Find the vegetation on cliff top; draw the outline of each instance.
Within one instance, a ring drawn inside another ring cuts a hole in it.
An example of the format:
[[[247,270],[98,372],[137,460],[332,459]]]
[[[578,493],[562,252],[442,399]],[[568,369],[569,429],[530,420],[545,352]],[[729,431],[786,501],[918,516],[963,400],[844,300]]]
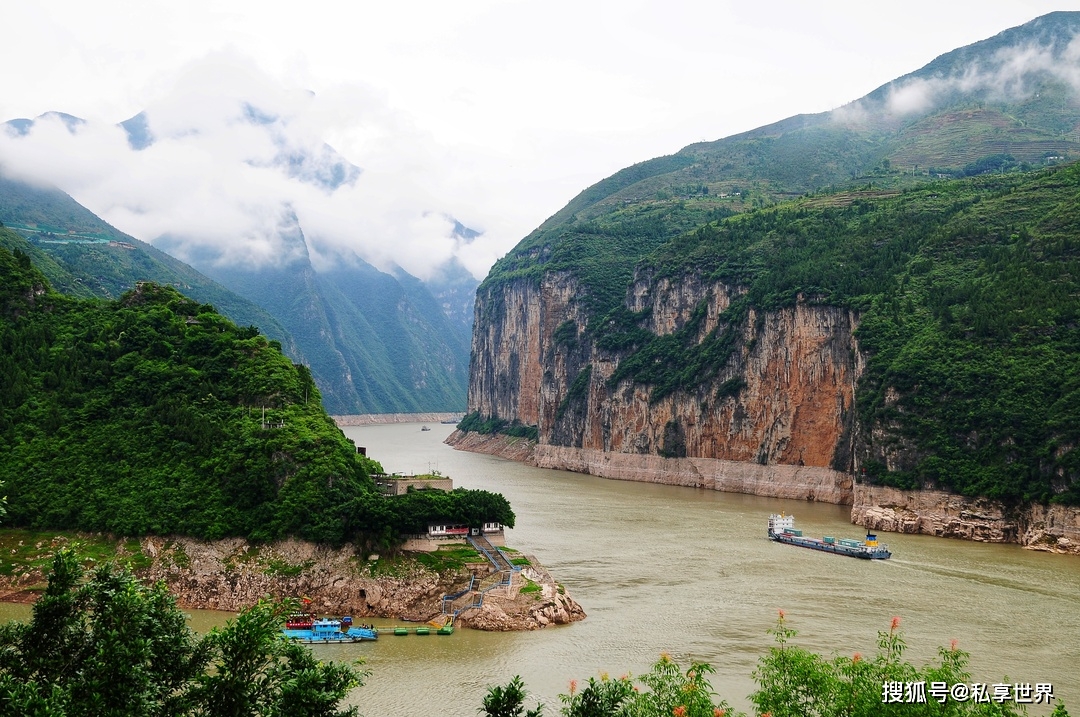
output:
[[[675,390],[691,390],[724,368],[751,309],[774,310],[803,301],[850,308],[860,312],[859,347],[868,357],[867,369],[856,390],[867,478],[904,488],[939,486],[968,495],[1080,504],[1080,313],[1080,165],[1030,174],[1000,175],[929,185],[891,197],[864,198],[841,195],[809,198],[699,228],[663,246],[638,269],[654,276],[695,276],[744,290],[722,317],[721,325],[702,339],[697,314],[678,332],[661,338],[639,328],[639,319],[620,309],[599,323],[599,347],[619,347],[628,352],[613,380],[628,378],[653,386],[654,398]],[[887,468],[881,456],[903,445],[906,460]]]
[[[566,271],[580,279],[587,303],[605,304],[602,314],[622,300],[628,269],[665,239],[717,218],[709,213],[734,213],[774,204],[810,192],[851,189],[872,184],[875,189],[896,191],[931,179],[1007,169],[1028,169],[1080,156],[1075,129],[1080,121],[1080,109],[1075,88],[1047,65],[1070,67],[1067,50],[1080,29],[1080,12],[1054,12],[976,43],[946,53],[920,69],[895,80],[835,111],[795,116],[737,135],[687,146],[676,153],[634,164],[584,190],[494,265],[483,285],[490,288],[524,276],[536,280],[543,272]],[[892,99],[913,88],[928,101],[916,111],[897,111]],[[1037,55],[1046,62],[1009,65],[1011,57]]]
[[[476,523],[494,519],[512,527],[514,515],[503,497],[477,490],[387,499],[375,492],[367,470],[378,465],[360,456],[322,408],[319,393],[306,367],[294,365],[254,327],[238,328],[209,306],[190,300],[173,289],[145,283],[113,302],[78,300],[53,293],[26,253],[0,248],[0,477],[8,492],[9,523],[17,526],[108,532],[123,535],[179,533],[209,539],[235,535],[264,540],[290,535],[333,544],[362,537],[392,544],[400,533],[422,532],[430,518]]]

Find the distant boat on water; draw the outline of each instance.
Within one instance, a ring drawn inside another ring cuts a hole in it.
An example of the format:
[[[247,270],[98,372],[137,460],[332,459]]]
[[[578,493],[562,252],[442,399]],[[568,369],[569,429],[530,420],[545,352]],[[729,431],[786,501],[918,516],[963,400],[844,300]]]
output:
[[[875,534],[868,532],[864,541],[826,536],[821,539],[804,537],[801,530],[794,529],[794,516],[782,514],[774,514],[769,516],[768,531],[768,539],[786,544],[842,555],[864,559],[881,560],[889,559],[892,555],[887,546],[879,544]]]
[[[429,431],[431,430],[428,426],[424,425],[423,425],[420,430],[423,431]]]

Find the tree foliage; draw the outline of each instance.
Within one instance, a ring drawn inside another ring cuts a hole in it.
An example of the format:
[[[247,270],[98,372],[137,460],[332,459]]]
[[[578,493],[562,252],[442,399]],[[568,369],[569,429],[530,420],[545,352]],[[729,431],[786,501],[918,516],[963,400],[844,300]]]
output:
[[[126,535],[177,533],[207,539],[236,535],[264,541],[289,535],[329,543],[418,532],[408,501],[397,503],[376,493],[368,473],[379,466],[360,455],[325,412],[309,369],[293,364],[255,328],[236,326],[207,305],[190,300],[172,288],[143,283],[116,301],[75,300],[52,292],[27,255],[0,248],[0,478],[9,492],[9,521],[16,526],[78,530]],[[468,514],[470,524],[495,519],[512,526],[514,517],[503,497],[472,490],[447,499],[451,516],[422,516],[449,519]],[[492,507],[493,515],[476,518],[482,507]]]
[[[45,595],[35,604],[30,623],[12,622],[0,627],[0,715],[67,717],[150,717],[294,716],[343,717],[355,714],[355,709],[339,710],[337,705],[350,689],[361,684],[364,673],[345,663],[320,663],[302,646],[279,639],[283,615],[294,607],[287,603],[261,602],[201,639],[187,627],[185,617],[162,584],[144,587],[131,574],[108,565],[95,569],[87,581],[73,551],[62,551],[56,554]]]
[[[939,649],[938,660],[920,668],[902,658],[907,645],[899,628],[899,618],[894,618],[889,631],[879,633],[877,654],[869,659],[858,654],[828,658],[792,644],[797,632],[788,626],[781,611],[776,627],[769,631],[777,643],[760,661],[753,675],[758,688],[749,698],[760,717],[1017,717],[1026,714],[1026,707],[1009,699],[939,699],[928,687],[933,683],[969,685],[972,679],[967,670],[969,655],[953,645]],[[693,662],[684,670],[669,656],[663,653],[650,672],[635,679],[628,675],[613,680],[606,673],[591,679],[581,688],[572,680],[569,692],[561,695],[563,717],[738,717],[742,716],[716,695],[707,677],[715,671],[708,663]],[[519,677],[505,688],[491,688],[487,697],[511,695],[519,710],[525,694]],[[901,692],[899,701],[893,700],[894,692],[888,685],[919,685],[923,691]],[[1065,705],[1058,701],[1052,716],[1067,717]]]

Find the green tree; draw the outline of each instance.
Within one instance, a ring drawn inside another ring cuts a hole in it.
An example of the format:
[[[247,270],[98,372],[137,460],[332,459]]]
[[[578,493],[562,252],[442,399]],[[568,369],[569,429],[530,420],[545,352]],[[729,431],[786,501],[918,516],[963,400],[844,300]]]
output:
[[[31,622],[0,625],[0,716],[80,717],[225,717],[236,715],[267,717],[342,717],[355,714],[355,708],[339,710],[337,705],[350,689],[361,684],[364,674],[349,664],[319,663],[305,647],[278,639],[282,615],[293,608],[292,604],[262,602],[200,640],[187,626],[185,617],[163,585],[143,586],[129,572],[107,565],[96,569],[87,581],[72,549],[56,554],[45,594],[34,606]]]
[[[45,594],[34,606],[30,623],[9,623],[0,629],[0,715],[65,715],[69,716],[170,715],[186,714],[191,708],[191,686],[209,665],[209,652],[186,625],[185,618],[162,583],[144,588],[130,573],[107,566],[96,569],[88,581],[82,584],[83,571],[71,549],[56,554]]]
[[[646,690],[639,689],[629,675],[614,679],[603,673],[599,679],[591,678],[583,689],[578,691],[576,681],[572,681],[569,694],[559,695],[563,705],[562,714],[566,717],[706,717],[721,715],[737,716],[724,701],[717,701],[707,677],[715,670],[706,663],[694,662],[683,672],[677,663],[665,652],[649,672],[637,679]]]
[[[483,701],[483,706],[478,711],[482,713],[487,717],[523,717],[541,717],[543,706],[539,705],[533,710],[524,712],[525,688],[520,676],[516,676],[505,686],[496,686],[490,687]]]
[[[969,655],[954,644],[940,649],[937,662],[918,668],[902,658],[906,645],[899,627],[900,618],[893,618],[889,632],[879,632],[877,655],[865,660],[858,652],[851,657],[839,656],[829,660],[789,642],[797,632],[787,626],[781,610],[776,627],[770,631],[778,642],[760,662],[754,676],[760,688],[749,697],[760,714],[768,714],[772,717],[901,717],[988,715],[1016,717],[1027,713],[1023,707],[1012,702],[940,701],[924,689],[934,681],[950,685],[971,683],[967,668]],[[913,692],[909,701],[908,686],[922,683],[922,701]],[[889,685],[904,691],[891,693],[900,697],[896,701],[885,698]]]

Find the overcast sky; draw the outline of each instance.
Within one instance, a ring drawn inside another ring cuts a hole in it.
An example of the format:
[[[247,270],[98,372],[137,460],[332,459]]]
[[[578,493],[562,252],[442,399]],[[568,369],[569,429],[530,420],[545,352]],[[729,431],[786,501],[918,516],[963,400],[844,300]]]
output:
[[[131,0],[5,2],[2,9],[0,121],[59,109],[108,127],[145,109],[158,108],[158,125],[191,123],[187,136],[218,136],[197,162],[191,144],[154,155],[155,171],[123,155],[123,143],[104,130],[86,133],[77,145],[45,133],[25,152],[0,143],[0,164],[32,166],[123,230],[148,241],[203,208],[206,221],[238,235],[259,233],[238,218],[260,192],[302,208],[304,231],[341,246],[353,242],[359,254],[384,266],[392,259],[416,274],[456,253],[476,275],[585,187],[631,164],[798,114],[831,110],[945,53],[1063,7],[1040,1],[910,0],[904,3],[699,1],[541,2],[478,0],[403,2],[154,2]],[[210,106],[231,92],[254,98],[290,118],[291,141],[313,148],[326,141],[364,171],[363,180],[332,197],[305,190],[225,169],[222,163],[257,156],[244,138],[209,131],[210,124],[227,116]],[[448,237],[445,216],[454,217],[485,235],[468,247]],[[167,182],[160,174],[169,156],[179,167]],[[217,175],[218,185],[189,186],[207,175]]]

